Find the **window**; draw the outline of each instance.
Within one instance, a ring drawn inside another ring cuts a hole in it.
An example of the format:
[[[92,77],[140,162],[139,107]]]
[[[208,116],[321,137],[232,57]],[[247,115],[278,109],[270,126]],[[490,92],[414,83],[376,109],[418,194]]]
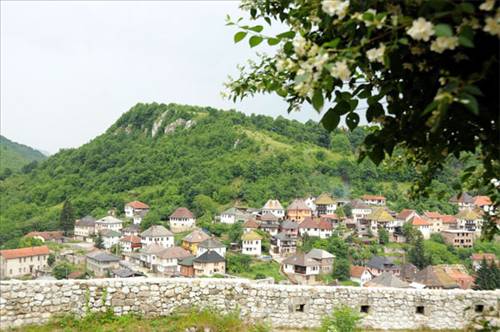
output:
[[[299,305],[295,305],[295,310],[293,311],[298,312],[304,312],[305,306],[305,304],[297,304]]]
[[[476,313],[482,313],[484,310],[484,305],[480,304],[477,305],[476,304],[474,309]]]
[[[416,309],[416,314],[421,314],[421,315],[425,314],[425,310],[424,306],[417,306]]]
[[[369,313],[370,307],[369,305],[362,305],[360,308],[360,312],[363,313]]]

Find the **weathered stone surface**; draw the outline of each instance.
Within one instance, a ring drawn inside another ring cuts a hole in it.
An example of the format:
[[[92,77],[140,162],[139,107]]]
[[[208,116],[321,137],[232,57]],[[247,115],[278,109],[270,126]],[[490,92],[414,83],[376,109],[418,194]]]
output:
[[[323,316],[328,315],[335,308],[345,304],[360,311],[362,306],[367,306],[362,322],[364,327],[376,329],[417,329],[423,327],[434,329],[461,329],[470,324],[478,308],[488,311],[492,308],[492,315],[498,315],[498,302],[500,298],[500,291],[426,290],[378,288],[278,285],[258,283],[247,280],[234,279],[133,278],[129,279],[107,279],[44,281],[0,281],[0,328],[46,322],[51,316],[67,313],[82,315],[88,311],[103,311],[110,306],[117,315],[134,312],[147,316],[166,315],[183,306],[205,306],[217,308],[221,312],[227,312],[239,308],[243,319],[270,322],[274,327],[287,328],[319,327]],[[417,312],[417,306],[423,306],[423,314]]]

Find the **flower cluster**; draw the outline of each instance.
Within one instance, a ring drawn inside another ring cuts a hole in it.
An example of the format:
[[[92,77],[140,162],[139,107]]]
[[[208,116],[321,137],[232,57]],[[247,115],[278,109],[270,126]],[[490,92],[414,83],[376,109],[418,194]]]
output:
[[[327,14],[330,16],[338,16],[339,19],[343,19],[346,15],[348,11],[349,5],[349,1],[333,0],[323,0],[322,3],[322,10]]]

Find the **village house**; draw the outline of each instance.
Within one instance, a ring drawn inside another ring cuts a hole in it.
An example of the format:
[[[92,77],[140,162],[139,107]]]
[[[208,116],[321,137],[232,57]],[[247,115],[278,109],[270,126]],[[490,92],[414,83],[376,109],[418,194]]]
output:
[[[396,221],[391,215],[385,208],[374,208],[372,212],[364,218],[358,220],[358,234],[361,236],[369,236],[370,234],[376,236],[378,235],[378,228],[385,228],[391,236],[399,225]]]
[[[122,229],[122,234],[125,236],[139,236],[141,231],[139,225],[135,225],[133,224],[131,225],[126,227]]]
[[[226,265],[224,257],[223,257],[214,251],[208,251],[199,256],[193,259],[194,274],[196,277],[203,276],[212,276],[215,274],[225,274],[226,269]]]
[[[120,248],[121,246],[123,252],[130,252],[137,251],[142,247],[141,238],[137,236],[133,235],[128,235],[120,239]]]
[[[210,238],[208,234],[203,231],[199,229],[195,229],[189,234],[183,238],[182,243],[182,247],[187,250],[191,252],[194,255],[196,255],[198,251],[198,244]]]
[[[375,277],[380,275],[384,272],[388,272],[394,274],[398,276],[400,273],[400,267],[395,264],[390,260],[386,257],[382,256],[375,256],[370,259],[366,265],[369,270],[370,273]]]
[[[119,232],[123,227],[123,221],[111,215],[109,215],[96,221],[95,224],[96,232],[106,229]]]
[[[314,236],[319,237],[323,239],[331,237],[333,233],[333,227],[331,223],[323,219],[315,217],[306,217],[299,225],[299,233],[302,237],[306,234],[309,236]]]
[[[449,202],[458,206],[459,210],[466,209],[470,209],[474,207],[473,197],[467,193],[460,193],[462,194],[455,195],[450,198]]]
[[[378,195],[363,195],[361,198],[362,201],[366,204],[370,205],[385,206],[386,204],[386,199],[384,196]]]
[[[142,265],[148,268],[153,271],[156,271],[156,267],[159,262],[158,256],[160,252],[167,248],[157,243],[153,243],[146,246],[143,246],[141,250],[140,251],[140,258]]]
[[[199,243],[197,247],[197,251],[195,256],[199,256],[208,251],[214,251],[216,252],[223,257],[225,257],[226,253],[226,247],[219,241],[215,238],[214,237],[207,239]]]
[[[267,232],[271,235],[275,235],[278,233],[280,224],[278,217],[277,218],[274,214],[268,213],[264,213],[260,218],[260,222],[259,229],[260,229]]]
[[[41,242],[51,241],[49,242],[63,243],[64,241],[64,235],[63,231],[46,231],[40,232],[34,231],[36,232],[30,232],[24,236],[27,237],[31,237],[43,241]]]
[[[306,205],[307,206],[308,206],[312,213],[312,215],[316,215],[316,207],[315,203],[316,197],[310,196],[306,198],[305,197],[304,201]]]
[[[86,255],[86,267],[89,271],[93,272],[95,277],[106,277],[111,275],[111,271],[119,268],[119,264],[120,258],[103,251],[94,251]]]
[[[351,202],[351,211],[353,219],[357,222],[358,220],[365,219],[368,215],[372,213],[372,208],[367,204],[362,201],[363,200],[356,199]]]
[[[450,289],[459,288],[459,285],[441,268],[437,266],[432,266],[430,265],[418,272],[417,272],[414,279],[414,283],[422,285],[427,289]]]
[[[133,218],[135,213],[144,212],[148,212],[150,207],[146,204],[142,202],[138,201],[133,201],[128,203],[126,203],[124,208],[125,216],[128,218]]]
[[[395,219],[399,221],[403,224],[410,221],[410,219],[414,217],[414,216],[418,216],[417,212],[415,210],[409,209],[403,209],[396,215]]]
[[[412,225],[416,230],[420,231],[424,239],[430,239],[431,229],[432,224],[422,217],[418,216],[414,216],[410,221]]]
[[[144,276],[144,274],[138,271],[135,271],[125,267],[124,267],[112,270],[111,271],[111,275],[115,278],[126,278],[139,277]]]
[[[393,274],[388,272],[383,272],[383,273],[369,281],[368,281],[362,286],[367,287],[381,287],[402,288],[410,288],[410,284],[402,280]]]
[[[266,203],[262,208],[261,210],[261,214],[264,215],[268,213],[275,215],[278,219],[283,219],[285,215],[285,211],[283,207],[279,201],[270,199]]]
[[[0,250],[0,279],[20,277],[29,274],[35,276],[40,272],[48,268],[48,264],[47,261],[50,253],[48,246],[40,246],[36,247],[32,247],[13,249]]]
[[[193,264],[193,259],[194,261],[195,256],[191,256],[189,257],[184,259],[178,262],[178,263],[180,270],[180,275],[184,277],[193,277],[195,276]]]
[[[481,236],[482,223],[482,219],[481,215],[477,212],[473,210],[467,209],[463,209],[456,215],[457,223],[457,229],[460,229],[474,232],[477,236]]]
[[[315,203],[316,207],[316,216],[319,216],[327,214],[334,214],[337,208],[337,204],[336,202],[329,193],[322,193],[321,195],[317,197],[314,203]]]
[[[399,275],[400,279],[409,283],[413,282],[414,279],[417,272],[418,272],[418,268],[414,265],[410,263],[407,263],[400,266],[400,273]]]
[[[262,236],[257,233],[253,231],[249,232],[244,233],[241,237],[242,243],[242,254],[256,256],[260,256],[261,254],[261,246]]]
[[[424,216],[426,219],[431,225],[431,233],[437,233],[441,232],[444,228],[442,218],[440,213],[432,211],[424,211]]]
[[[320,263],[303,253],[298,253],[283,260],[281,264],[282,266],[282,270],[289,278],[293,283],[302,284],[310,284],[312,285],[317,283],[317,277],[320,273]]]
[[[140,234],[141,240],[143,246],[147,246],[154,243],[158,244],[165,248],[174,246],[174,238],[173,233],[163,226],[161,225],[153,225]]]
[[[246,221],[242,224],[243,232],[247,232],[254,231],[258,229],[259,229],[260,223],[254,219],[250,219]]]
[[[174,247],[165,248],[157,253],[156,254],[156,271],[164,274],[171,275],[178,274],[180,271],[180,265],[177,263],[182,260],[192,256],[190,252],[182,248],[177,246],[172,246]]]
[[[96,235],[96,220],[90,216],[86,216],[82,218],[75,221],[74,230],[74,235],[75,239],[88,242],[92,242],[92,238]]]
[[[499,265],[499,261],[497,259],[495,254],[491,253],[475,253],[471,255],[472,266],[475,271],[478,271],[481,266],[483,262],[484,259],[488,265],[496,264],[497,266]]]
[[[296,222],[288,220],[285,220],[280,224],[279,231],[288,235],[291,237],[298,237],[299,233],[299,224]]]
[[[229,224],[233,224],[236,222],[244,222],[252,218],[252,214],[248,213],[245,212],[235,207],[233,207],[225,211],[220,214],[219,219],[221,223]]]
[[[443,224],[443,230],[453,229],[457,229],[457,220],[455,216],[451,215],[441,215],[441,219]]]
[[[325,250],[313,248],[307,254],[308,257],[318,262],[320,266],[320,273],[324,274],[328,274],[332,273],[333,269],[334,255]]]
[[[448,229],[450,230],[445,230],[441,232],[441,234],[445,242],[446,243],[451,245],[457,248],[472,248],[474,241],[474,232],[465,230],[460,230]]]
[[[467,270],[464,265],[460,264],[444,264],[440,265],[436,265],[435,268],[442,269],[450,278],[454,280],[461,289],[471,289],[474,284],[474,277],[468,274]]]
[[[486,208],[489,208],[492,204],[490,197],[486,196],[477,196],[473,197],[473,205],[476,209],[483,210]]]
[[[350,271],[350,280],[357,283],[361,286],[362,286],[373,278],[373,276],[368,268],[364,266],[351,266]]]
[[[108,229],[103,229],[98,232],[101,236],[103,243],[104,248],[109,250],[113,245],[119,244],[122,235],[120,232]]]
[[[196,219],[194,215],[191,211],[184,207],[179,207],[171,214],[169,218],[170,222],[170,229],[175,233],[182,232],[190,230],[195,227],[196,223]]]
[[[297,245],[297,239],[293,238],[288,235],[284,233],[279,233],[271,238],[270,245],[270,252],[277,255],[282,256],[287,256],[295,254]]]
[[[307,205],[303,199],[295,199],[287,208],[287,217],[288,219],[293,221],[300,222],[304,220],[304,218],[308,217],[312,217],[312,211]]]
[[[133,218],[133,225],[140,225],[142,221],[148,212],[147,210],[142,210],[144,211],[141,211],[134,213]]]

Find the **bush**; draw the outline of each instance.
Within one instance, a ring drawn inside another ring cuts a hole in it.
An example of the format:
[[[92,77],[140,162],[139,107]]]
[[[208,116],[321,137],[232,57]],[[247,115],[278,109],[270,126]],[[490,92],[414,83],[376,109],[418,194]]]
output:
[[[346,306],[343,306],[333,311],[331,315],[324,318],[319,332],[349,332],[358,331],[357,325],[361,318],[353,309]]]

